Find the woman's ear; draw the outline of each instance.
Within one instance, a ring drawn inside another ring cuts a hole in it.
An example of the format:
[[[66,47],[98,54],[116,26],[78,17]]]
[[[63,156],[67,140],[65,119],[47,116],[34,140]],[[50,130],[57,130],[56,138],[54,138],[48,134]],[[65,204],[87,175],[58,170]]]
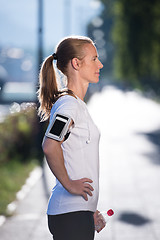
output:
[[[80,60],[77,58],[73,58],[71,61],[71,63],[72,67],[76,70],[79,70],[80,64]]]

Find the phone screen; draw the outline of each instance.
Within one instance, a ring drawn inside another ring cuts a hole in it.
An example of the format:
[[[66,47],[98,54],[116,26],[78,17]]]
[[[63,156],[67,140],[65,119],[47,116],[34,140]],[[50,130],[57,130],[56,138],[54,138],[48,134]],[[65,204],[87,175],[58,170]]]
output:
[[[57,119],[56,119],[50,131],[50,133],[54,134],[52,135],[60,136],[63,129],[66,123],[66,122],[61,121]]]

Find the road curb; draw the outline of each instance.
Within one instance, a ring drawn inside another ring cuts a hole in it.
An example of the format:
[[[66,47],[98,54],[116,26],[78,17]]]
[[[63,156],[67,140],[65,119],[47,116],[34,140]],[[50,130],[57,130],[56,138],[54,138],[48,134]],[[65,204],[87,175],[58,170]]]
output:
[[[8,215],[13,215],[15,212],[18,205],[19,201],[23,200],[30,191],[31,189],[42,176],[42,171],[43,171],[41,167],[39,166],[38,166],[34,168],[33,171],[30,172],[29,176],[26,180],[24,185],[21,188],[16,194],[16,199],[12,202],[7,205],[7,210],[6,210]],[[5,222],[6,221],[6,217],[2,215],[0,215],[0,226],[2,226]]]

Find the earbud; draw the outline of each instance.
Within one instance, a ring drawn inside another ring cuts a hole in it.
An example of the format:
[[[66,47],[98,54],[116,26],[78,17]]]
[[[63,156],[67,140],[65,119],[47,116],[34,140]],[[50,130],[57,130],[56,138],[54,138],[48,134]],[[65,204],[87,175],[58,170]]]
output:
[[[89,144],[90,142],[89,138],[87,141],[86,139],[86,143]]]

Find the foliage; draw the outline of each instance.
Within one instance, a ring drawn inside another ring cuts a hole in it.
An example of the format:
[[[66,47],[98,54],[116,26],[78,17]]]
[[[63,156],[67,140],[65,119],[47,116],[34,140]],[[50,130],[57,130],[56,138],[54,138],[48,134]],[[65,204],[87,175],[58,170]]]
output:
[[[157,0],[141,0],[143,1],[133,0],[128,1],[126,0],[115,0],[114,5],[114,14],[113,39],[115,47],[115,53],[114,64],[115,74],[118,79],[123,79],[129,81],[135,85],[143,86],[145,88],[151,88],[158,94],[160,94],[160,90],[159,86],[160,80],[160,67],[159,69],[160,61],[160,31],[158,30],[160,26],[160,2]]]
[[[100,28],[103,30],[106,43],[104,48],[107,53],[107,59],[103,62],[107,75],[110,70],[114,76],[114,79],[124,81],[134,86],[145,89],[152,89],[156,94],[160,95],[160,31],[160,0],[140,0],[142,1],[134,0],[101,0],[104,7],[100,16],[103,20],[103,24]],[[88,35],[94,39],[93,33],[95,28],[91,23],[88,28]]]
[[[44,134],[42,126],[40,130],[39,120],[37,116],[37,112],[34,104],[24,103],[20,105],[18,103],[14,103],[11,107],[11,114],[6,117],[4,121],[0,123],[0,190],[1,194],[0,203],[0,214],[7,215],[6,210],[7,205],[11,202],[15,200],[16,194],[24,183],[30,172],[38,163],[43,157],[43,153],[41,159],[40,156],[41,149],[39,137]]]
[[[0,165],[7,162],[12,161],[15,159],[24,162],[31,158],[37,157],[39,149],[37,149],[37,145],[36,141],[38,133],[38,121],[35,108],[31,105],[27,105],[19,112],[17,112],[13,113],[7,117],[6,118],[4,122],[0,123]]]
[[[26,164],[13,160],[9,162],[2,165],[1,164],[0,171],[0,191],[1,195],[0,200],[0,215],[7,215],[6,209],[8,204],[15,200],[16,196],[16,193],[20,190],[21,186],[25,183],[25,181],[29,174],[31,170],[35,167],[37,163],[34,161],[33,160],[30,162],[24,163]]]

